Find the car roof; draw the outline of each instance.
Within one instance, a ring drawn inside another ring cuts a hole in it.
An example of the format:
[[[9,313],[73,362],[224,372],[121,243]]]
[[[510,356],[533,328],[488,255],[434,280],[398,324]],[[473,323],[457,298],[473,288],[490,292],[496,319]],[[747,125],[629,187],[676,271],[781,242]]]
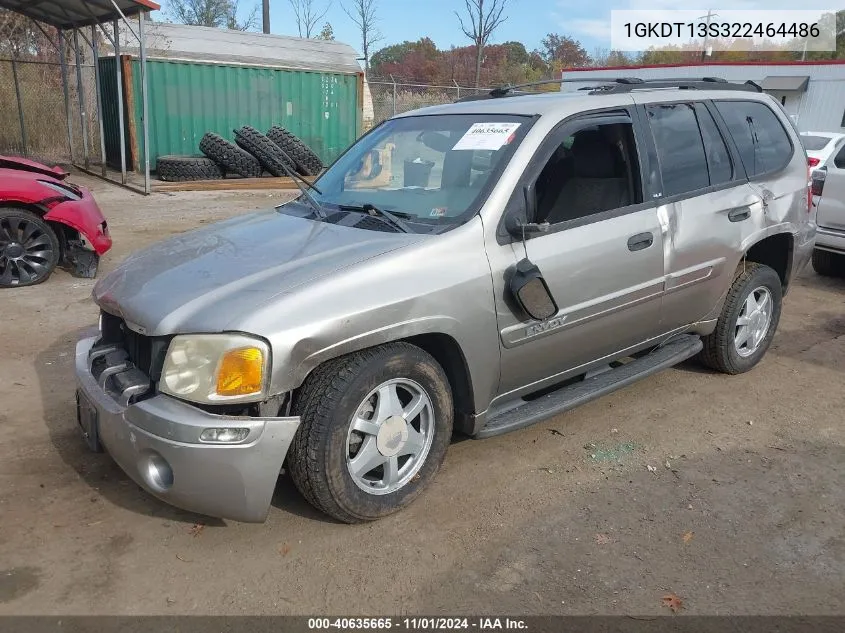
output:
[[[689,101],[698,101],[711,99],[753,100],[757,101],[772,100],[769,96],[762,93],[725,90],[643,89],[611,94],[592,94],[585,92],[548,92],[516,95],[497,98],[485,98],[427,107],[396,115],[396,118],[419,116],[453,114],[487,114],[540,116],[547,115],[566,116],[582,111],[587,111],[633,104],[632,95],[654,94],[655,102],[664,102],[668,100]]]

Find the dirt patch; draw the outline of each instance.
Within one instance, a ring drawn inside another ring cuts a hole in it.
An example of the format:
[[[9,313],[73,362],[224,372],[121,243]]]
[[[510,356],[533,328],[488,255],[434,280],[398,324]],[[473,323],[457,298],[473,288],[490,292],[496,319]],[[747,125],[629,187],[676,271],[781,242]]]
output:
[[[21,567],[7,570],[0,570],[0,603],[9,602],[23,596],[36,589],[39,585],[40,569],[32,567]]]

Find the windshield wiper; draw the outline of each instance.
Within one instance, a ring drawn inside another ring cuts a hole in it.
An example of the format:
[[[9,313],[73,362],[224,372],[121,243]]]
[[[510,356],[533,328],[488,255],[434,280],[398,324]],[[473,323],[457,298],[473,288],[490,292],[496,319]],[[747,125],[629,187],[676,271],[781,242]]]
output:
[[[350,211],[366,213],[372,216],[379,216],[388,220],[391,224],[405,233],[414,233],[414,230],[401,218],[397,215],[389,211],[378,208],[368,202],[362,205],[339,205],[339,208],[344,211]]]
[[[316,215],[321,220],[326,220],[327,214],[320,204],[315,200],[307,189],[312,189],[322,196],[322,192],[315,185],[308,181],[298,174],[287,165],[285,161],[278,161],[278,163],[283,169],[288,176],[292,179],[299,189],[304,197],[308,200]],[[278,205],[277,209],[283,205]]]

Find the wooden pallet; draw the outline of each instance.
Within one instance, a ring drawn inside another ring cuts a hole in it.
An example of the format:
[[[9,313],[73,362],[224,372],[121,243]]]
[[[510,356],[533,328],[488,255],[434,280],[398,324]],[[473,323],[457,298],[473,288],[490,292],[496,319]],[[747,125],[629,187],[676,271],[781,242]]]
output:
[[[266,177],[264,178],[227,178],[223,179],[177,182],[153,181],[151,186],[152,192],[201,191],[248,190],[297,190],[298,188],[294,180],[288,177]],[[305,177],[306,181],[313,182],[316,177]]]

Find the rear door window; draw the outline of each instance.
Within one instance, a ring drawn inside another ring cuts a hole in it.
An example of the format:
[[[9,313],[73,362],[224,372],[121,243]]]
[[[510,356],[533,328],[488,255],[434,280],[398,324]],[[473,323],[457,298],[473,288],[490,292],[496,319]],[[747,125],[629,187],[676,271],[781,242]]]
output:
[[[728,183],[733,179],[733,169],[729,151],[723,138],[711,114],[703,104],[697,104],[696,111],[706,154],[709,173],[710,186]]]
[[[716,101],[715,105],[727,124],[730,133],[736,143],[747,174],[750,178],[781,170],[790,162],[793,152],[792,144],[784,127],[773,111],[763,103],[748,101]]]
[[[695,113],[691,104],[658,104],[646,106],[646,110],[655,141],[663,182],[663,195],[667,197],[704,188],[709,185],[708,169],[705,150]]]

